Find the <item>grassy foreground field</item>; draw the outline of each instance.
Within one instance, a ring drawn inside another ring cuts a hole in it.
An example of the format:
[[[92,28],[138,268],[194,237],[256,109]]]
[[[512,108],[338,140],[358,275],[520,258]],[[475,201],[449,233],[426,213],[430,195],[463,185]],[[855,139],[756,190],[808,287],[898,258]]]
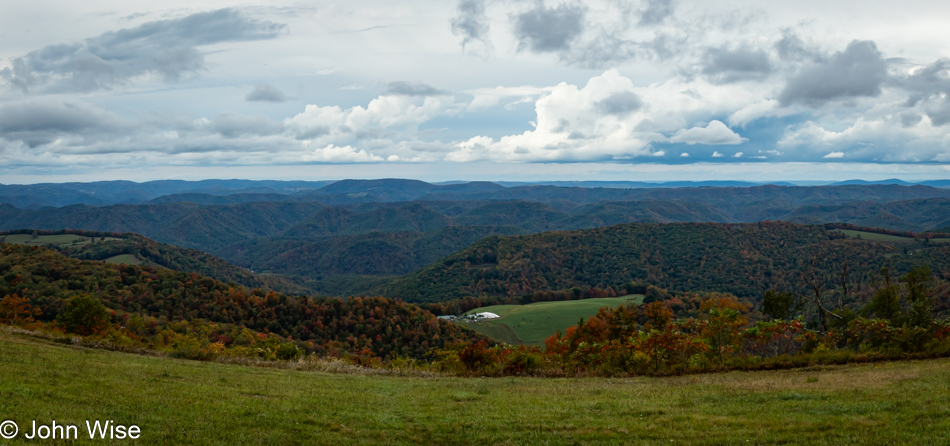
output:
[[[499,305],[484,307],[472,310],[465,314],[488,312],[499,314],[500,318],[471,323],[461,322],[464,326],[498,340],[514,345],[520,344],[543,345],[544,340],[559,331],[563,333],[569,326],[577,324],[579,318],[587,318],[596,314],[599,309],[606,306],[615,307],[631,303],[640,304],[645,296],[637,294],[611,298],[600,298],[566,301],[540,302],[524,305]]]
[[[32,444],[22,438],[32,422],[84,425],[85,420],[108,420],[141,427],[140,444],[534,444],[945,444],[950,433],[950,359],[831,367],[821,370],[712,374],[670,378],[588,379],[397,377],[295,371],[149,357],[64,346],[0,331],[0,420],[13,420],[20,424],[20,436],[11,444]],[[81,428],[79,444],[92,443]]]

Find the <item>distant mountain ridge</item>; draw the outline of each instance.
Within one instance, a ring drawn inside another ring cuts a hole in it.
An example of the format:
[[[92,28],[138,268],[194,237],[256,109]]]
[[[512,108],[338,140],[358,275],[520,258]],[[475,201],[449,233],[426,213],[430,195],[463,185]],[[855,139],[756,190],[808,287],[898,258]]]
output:
[[[158,180],[139,183],[130,181],[106,181],[83,183],[46,183],[26,185],[0,185],[0,203],[9,203],[21,208],[58,207],[74,204],[86,204],[98,206],[116,204],[132,204],[143,203],[163,196],[187,193],[212,195],[253,194],[267,193],[290,194],[306,190],[316,190],[335,181],[296,181],[212,180],[191,181],[177,180]]]
[[[183,202],[187,201],[203,204],[227,204],[256,201],[313,201],[329,204],[381,201],[408,201],[424,199],[455,199],[459,196],[499,193],[506,189],[527,189],[507,195],[507,199],[530,199],[530,189],[544,186],[560,188],[634,190],[716,188],[750,188],[766,186],[804,187],[792,182],[697,181],[644,182],[640,181],[555,181],[521,182],[508,181],[490,182],[486,181],[434,183],[403,179],[301,181],[236,180],[205,180],[199,181],[163,180],[138,183],[130,181],[107,181],[83,183],[48,183],[24,185],[0,185],[0,203],[8,203],[20,208],[60,207],[73,204],[99,205]],[[918,185],[950,189],[950,180],[934,180],[915,183],[893,179],[880,181],[849,180],[827,185]],[[605,193],[613,199],[620,199],[617,194]]]

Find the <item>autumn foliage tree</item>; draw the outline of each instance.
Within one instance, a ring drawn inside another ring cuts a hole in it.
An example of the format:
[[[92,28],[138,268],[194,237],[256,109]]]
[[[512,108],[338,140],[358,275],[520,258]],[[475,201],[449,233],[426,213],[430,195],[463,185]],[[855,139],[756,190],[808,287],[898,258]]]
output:
[[[725,362],[725,357],[741,348],[742,340],[742,333],[741,328],[748,324],[748,319],[744,314],[749,311],[749,306],[740,302],[733,296],[725,296],[708,299],[701,304],[700,310],[703,314],[699,324],[699,331],[707,346],[711,356],[721,365]]]
[[[36,317],[42,316],[42,311],[38,308],[33,308],[26,298],[21,297],[15,294],[5,296],[0,302],[0,324],[17,325],[33,323]]]

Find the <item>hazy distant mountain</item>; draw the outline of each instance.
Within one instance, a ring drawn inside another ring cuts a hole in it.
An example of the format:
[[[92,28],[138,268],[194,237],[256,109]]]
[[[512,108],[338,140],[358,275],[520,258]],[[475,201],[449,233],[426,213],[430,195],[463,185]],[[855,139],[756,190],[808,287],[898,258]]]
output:
[[[797,190],[785,194],[792,196],[804,196],[810,194],[826,195],[828,186],[800,187],[788,182],[757,183],[740,181],[684,181],[662,182],[610,181],[490,182],[451,182],[436,184],[416,180],[396,179],[376,179],[378,180],[296,181],[207,180],[199,181],[166,180],[138,183],[127,181],[22,185],[0,185],[0,203],[8,203],[22,209],[86,204],[96,206],[125,204],[187,202],[202,204],[229,204],[266,201],[318,202],[329,205],[380,202],[395,202],[421,200],[457,201],[464,200],[521,200],[551,203],[564,202],[583,204],[599,201],[618,201],[642,199],[687,199],[698,190],[711,189],[717,194],[730,194],[729,189],[745,191],[760,188],[789,187]],[[944,195],[889,195],[894,190],[884,190],[880,196],[869,196],[853,190],[841,189],[841,199],[887,201],[938,196]],[[881,181],[850,180],[835,184],[842,187],[912,185],[897,179]],[[919,185],[950,189],[950,180],[932,180]]]
[[[108,181],[84,183],[53,183],[26,185],[0,185],[0,203],[9,203],[20,208],[36,208],[50,206],[59,207],[72,204],[88,204],[97,206],[115,204],[142,203],[162,196],[188,193],[214,195],[251,194],[292,194],[307,190],[315,190],[334,182],[332,181],[263,181],[241,180],[204,180],[200,181],[160,180],[140,183],[129,181]]]
[[[737,181],[682,181],[660,182],[620,181],[551,181],[527,182],[501,181],[496,184],[508,187],[514,187],[538,185],[544,185],[564,187],[607,188],[632,189],[635,188],[670,188],[693,187],[751,187],[765,184],[786,185],[793,185],[792,183],[778,182],[759,183],[755,182]]]
[[[833,186],[844,185],[867,185],[878,184],[876,185],[885,184],[894,184],[906,186],[914,184],[898,179],[890,179],[874,181],[868,181],[862,180],[855,179],[838,182],[829,184]]]
[[[274,193],[240,193],[225,195],[216,195],[200,193],[184,193],[180,194],[173,194],[160,196],[147,202],[149,204],[176,203],[181,203],[185,202],[192,203],[210,205],[235,204],[239,203],[262,202],[295,201],[294,196]]]

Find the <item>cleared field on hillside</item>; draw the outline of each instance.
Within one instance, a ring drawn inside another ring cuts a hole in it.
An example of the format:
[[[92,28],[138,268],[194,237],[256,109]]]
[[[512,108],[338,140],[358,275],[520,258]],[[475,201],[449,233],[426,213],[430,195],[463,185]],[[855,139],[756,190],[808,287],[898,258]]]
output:
[[[32,420],[81,425],[87,420],[107,420],[141,427],[141,444],[549,444],[945,444],[950,427],[950,359],[828,367],[824,369],[714,374],[667,378],[604,379],[452,378],[393,377],[296,371],[169,359],[78,348],[12,335],[0,330],[0,417],[20,423],[20,438],[10,444],[33,444],[21,437]],[[75,444],[92,443],[86,437]]]
[[[48,245],[71,246],[77,246],[105,240],[118,240],[117,238],[111,237],[90,237],[73,234],[39,235],[34,237],[32,234],[12,234],[8,235],[0,235],[0,242],[15,244],[22,244],[44,246]]]
[[[911,243],[915,241],[914,238],[899,236],[852,230],[838,230],[850,238],[860,238],[865,240],[881,242],[902,243]]]
[[[559,331],[564,332],[569,326],[577,324],[579,318],[587,318],[594,315],[601,307],[608,306],[615,307],[632,303],[641,304],[644,295],[628,295],[614,298],[600,298],[569,301],[539,302],[526,305],[500,305],[478,308],[465,314],[488,312],[499,314],[500,318],[474,322],[460,322],[466,327],[487,335],[497,340],[513,344],[542,345],[544,340]],[[513,333],[516,338],[512,339],[509,333]]]
[[[134,255],[130,254],[121,254],[102,260],[107,263],[117,264],[140,265],[146,262]]]
[[[865,240],[889,243],[912,243],[916,241],[914,238],[869,232],[850,230],[839,230],[839,232],[843,233],[850,238],[859,238]],[[930,239],[930,243],[950,243],[950,238],[934,238]]]

